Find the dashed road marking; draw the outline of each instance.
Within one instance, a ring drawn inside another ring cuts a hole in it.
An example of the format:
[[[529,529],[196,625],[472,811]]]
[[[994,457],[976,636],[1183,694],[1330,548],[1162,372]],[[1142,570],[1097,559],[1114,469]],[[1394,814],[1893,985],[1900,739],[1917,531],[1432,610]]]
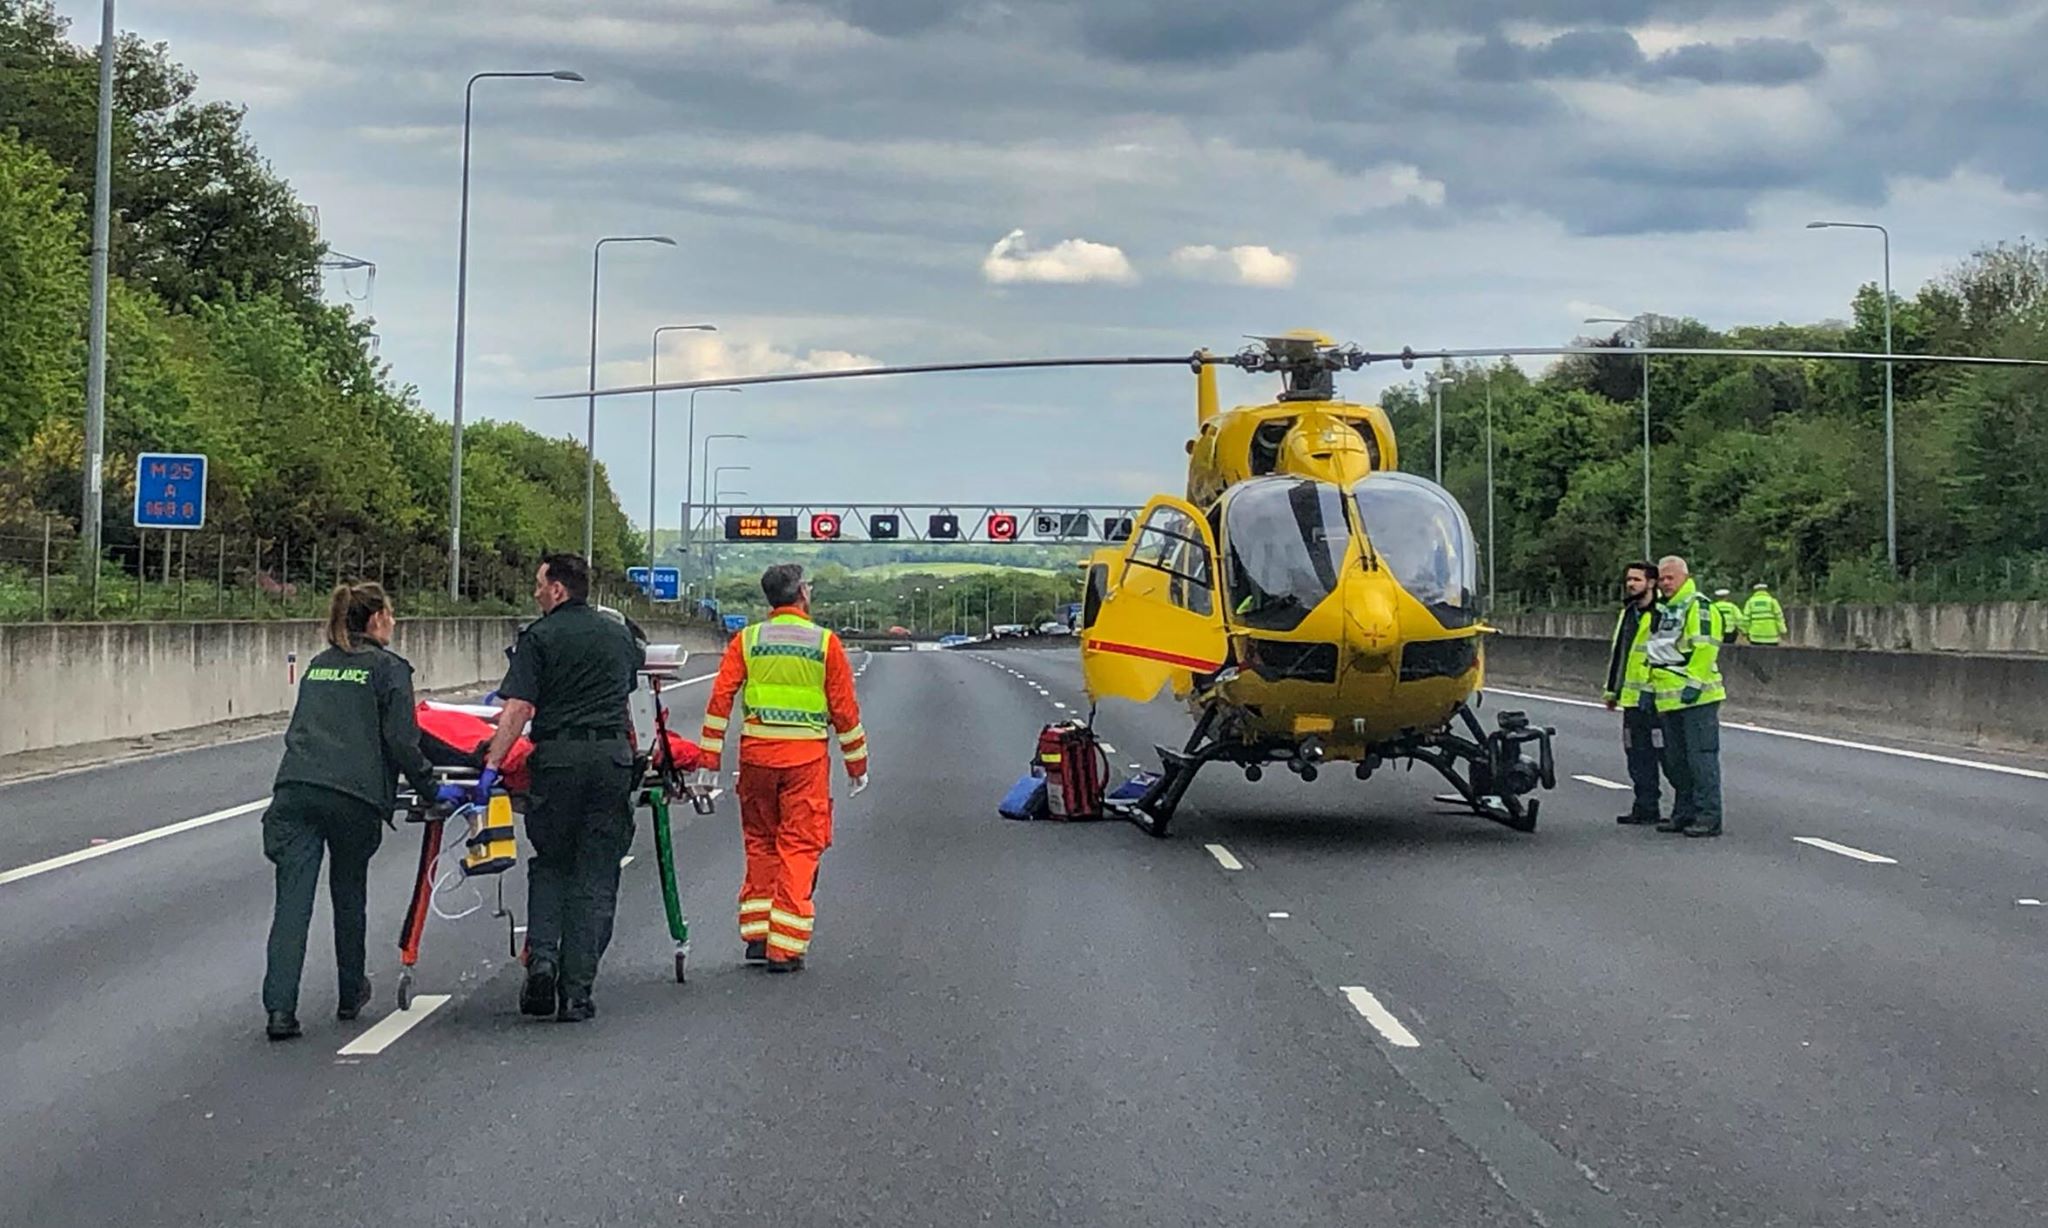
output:
[[[338,1056],[362,1056],[379,1054],[450,1000],[450,995],[439,994],[416,996],[408,1009],[391,1013],[373,1025],[361,1035],[338,1051]]]
[[[1868,863],[1877,864],[1898,864],[1896,859],[1858,849],[1821,838],[1805,836],[1793,837],[1796,842]]]
[[[1359,986],[1345,986],[1340,989],[1353,1007],[1363,1017],[1391,1044],[1404,1048],[1420,1048],[1420,1040],[1406,1027],[1366,988]]]
[[[1101,743],[1102,748],[1106,755],[1114,755],[1118,753],[1115,747],[1105,741]]]
[[[1054,701],[1053,706],[1059,710],[1066,710],[1067,705],[1061,702]]]
[[[1229,850],[1224,845],[1212,843],[1205,845],[1206,849],[1223,869],[1227,871],[1239,871],[1245,868],[1243,863]]]
[[[1842,739],[1801,732],[1771,728],[1742,722],[1724,721],[1720,727],[1839,748],[1863,751],[1919,761],[1983,771],[2029,779],[2048,781],[2048,771],[2027,768]],[[1492,687],[1493,693],[1578,707],[1603,708],[1605,704],[1544,694]]]
[[[2042,900],[2033,898],[2020,898],[2015,900],[2016,906],[2033,907],[2043,907],[2044,903]]]
[[[1291,913],[1284,911],[1273,911],[1266,914],[1268,919],[1290,919]]]
[[[1598,776],[1586,774],[1577,774],[1572,777],[1576,780],[1603,789],[1621,791],[1628,791],[1631,786],[1606,779]]]
[[[0,873],[0,885],[20,881],[72,865],[261,810],[269,804],[269,797],[132,835],[96,844],[80,850]]]

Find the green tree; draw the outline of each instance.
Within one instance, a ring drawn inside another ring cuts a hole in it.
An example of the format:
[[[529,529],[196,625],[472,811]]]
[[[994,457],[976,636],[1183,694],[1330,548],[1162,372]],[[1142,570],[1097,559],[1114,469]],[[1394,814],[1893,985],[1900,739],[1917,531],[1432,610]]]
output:
[[[0,305],[0,461],[12,459],[51,417],[81,408],[83,397],[84,349],[78,323],[85,311],[88,269],[79,253],[80,221],[76,202],[64,193],[56,167],[38,151],[0,131]]]

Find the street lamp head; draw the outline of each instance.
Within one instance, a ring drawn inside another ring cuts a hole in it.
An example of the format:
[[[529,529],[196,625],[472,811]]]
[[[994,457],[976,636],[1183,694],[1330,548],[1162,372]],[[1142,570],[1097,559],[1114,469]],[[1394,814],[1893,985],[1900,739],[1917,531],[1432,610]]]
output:
[[[1819,229],[1828,228],[1835,225],[1835,223],[1824,221],[1812,221],[1807,223],[1805,228],[1810,229]]]
[[[569,70],[558,70],[549,74],[552,79],[560,81],[581,83],[586,81],[586,78],[577,72]]]

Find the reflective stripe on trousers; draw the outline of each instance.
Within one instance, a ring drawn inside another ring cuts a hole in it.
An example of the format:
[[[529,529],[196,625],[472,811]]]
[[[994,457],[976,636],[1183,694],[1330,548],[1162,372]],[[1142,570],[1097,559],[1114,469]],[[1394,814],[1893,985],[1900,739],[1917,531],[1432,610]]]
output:
[[[830,760],[824,754],[812,762],[787,768],[747,765],[737,783],[746,860],[745,879],[740,893],[742,937],[766,941],[771,962],[800,957],[807,951],[815,918],[813,899],[821,855],[831,842]]]

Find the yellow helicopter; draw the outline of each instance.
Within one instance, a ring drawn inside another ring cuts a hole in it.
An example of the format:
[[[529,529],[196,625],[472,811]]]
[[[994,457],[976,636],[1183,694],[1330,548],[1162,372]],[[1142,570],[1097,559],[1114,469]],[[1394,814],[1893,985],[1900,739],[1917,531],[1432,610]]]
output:
[[[1261,338],[1234,354],[1023,359],[879,367],[686,381],[555,394],[550,399],[943,372],[1121,366],[1184,366],[1197,375],[1197,434],[1190,440],[1187,496],[1159,495],[1144,506],[1124,544],[1097,550],[1088,563],[1080,636],[1084,678],[1091,698],[1148,702],[1169,687],[1192,707],[1196,726],[1180,751],[1159,747],[1163,771],[1128,814],[1151,835],[1165,836],[1178,804],[1203,766],[1223,760],[1257,781],[1271,763],[1313,780],[1327,762],[1350,762],[1361,781],[1391,762],[1421,763],[1439,772],[1456,790],[1438,798],[1522,832],[1534,831],[1541,803],[1531,794],[1556,786],[1552,734],[1517,711],[1499,712],[1493,731],[1483,729],[1470,704],[1484,682],[1483,622],[1476,589],[1478,550],[1466,513],[1442,486],[1397,469],[1398,443],[1381,408],[1339,400],[1334,375],[1375,363],[1522,356],[1689,356],[1884,361],[1887,355],[1849,352],[1584,345],[1372,353],[1308,331]],[[1269,403],[1219,409],[1215,371],[1222,366],[1282,376],[1281,392]],[[1911,362],[2047,366],[2042,360],[1914,354]]]
[[[1161,836],[1200,767],[1218,760],[1236,763],[1255,781],[1272,762],[1312,781],[1325,761],[1352,762],[1361,781],[1389,760],[1409,760],[1433,766],[1458,790],[1452,799],[1520,831],[1534,829],[1540,804],[1527,794],[1556,785],[1551,731],[1505,711],[1492,734],[1482,730],[1468,703],[1483,681],[1476,542],[1461,506],[1440,485],[1397,469],[1398,443],[1380,408],[1338,400],[1333,378],[1343,352],[1315,333],[1270,337],[1231,361],[1243,368],[1283,372],[1284,386],[1274,402],[1220,410],[1213,362],[1198,364],[1197,435],[1190,441],[1187,497],[1157,496],[1144,507],[1125,546],[1098,550],[1089,563],[1081,625],[1083,673],[1091,698],[1147,702],[1169,686],[1197,709],[1196,728],[1181,751],[1159,748],[1165,771],[1131,810],[1142,827]]]

